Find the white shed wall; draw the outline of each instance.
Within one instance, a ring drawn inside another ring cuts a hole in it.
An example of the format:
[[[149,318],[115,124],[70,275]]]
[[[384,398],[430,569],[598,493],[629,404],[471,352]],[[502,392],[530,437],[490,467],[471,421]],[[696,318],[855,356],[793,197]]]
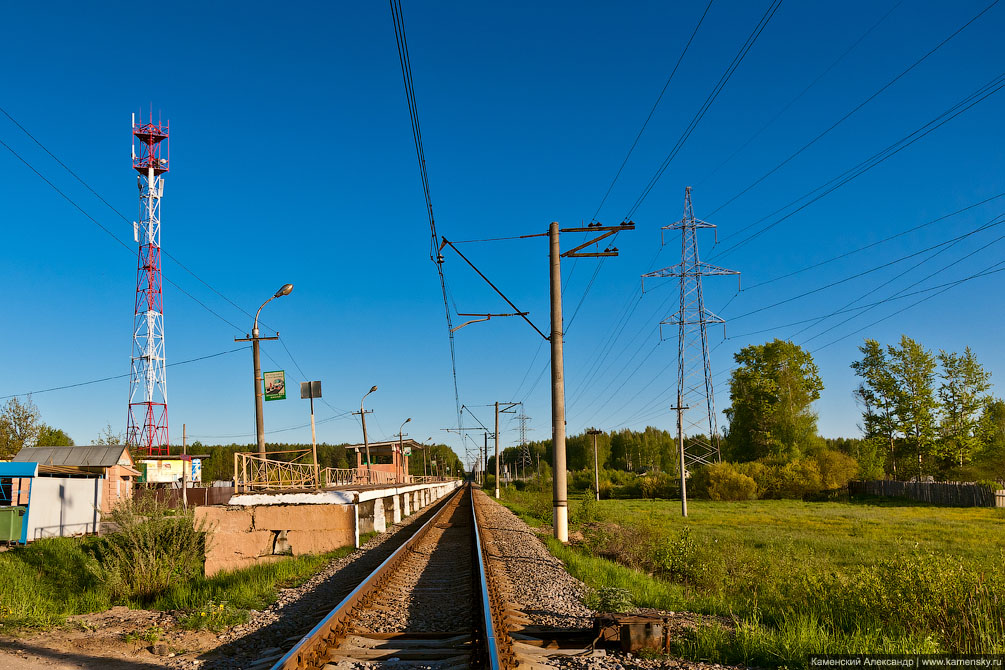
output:
[[[30,503],[27,521],[28,525],[27,537],[29,541],[45,537],[64,536],[86,533],[96,533],[100,520],[103,478],[81,478],[37,477],[32,480]]]

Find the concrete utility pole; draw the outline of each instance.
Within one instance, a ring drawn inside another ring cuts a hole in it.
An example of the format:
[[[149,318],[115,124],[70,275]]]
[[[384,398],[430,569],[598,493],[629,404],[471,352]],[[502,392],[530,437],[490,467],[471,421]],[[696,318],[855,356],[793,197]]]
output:
[[[187,509],[187,473],[191,468],[191,460],[188,461],[188,465],[186,467],[186,459],[182,458],[182,497],[183,509]],[[183,458],[187,454],[187,445],[186,424],[183,422],[182,450]]]
[[[487,481],[487,464],[488,442],[488,431],[485,431],[484,436],[484,445],[482,451],[482,460],[481,464],[482,478],[481,484],[484,485]]]
[[[584,227],[561,229],[556,221],[549,226],[550,258],[551,318],[552,390],[553,456],[553,517],[555,538],[564,543],[568,542],[568,518],[566,450],[565,391],[564,384],[563,329],[561,282],[561,257],[609,257],[618,255],[618,249],[609,247],[601,252],[581,252],[581,250],[621,231],[634,230],[636,224],[628,222],[615,226],[604,226],[598,223],[591,223]],[[563,232],[602,233],[564,253],[560,249],[559,235]]]
[[[495,401],[495,430],[494,434],[495,438],[495,470],[494,495],[497,500],[500,496],[500,487],[499,483],[500,475],[500,463],[499,440],[499,402]]]
[[[593,437],[593,445],[595,468],[595,488],[596,500],[600,501],[599,486],[599,473],[598,456],[597,435],[604,433],[601,430],[591,429],[586,432]]]
[[[510,403],[501,403],[497,401],[494,403],[495,409],[495,497],[497,500],[500,496],[500,489],[499,485],[500,475],[500,451],[499,447],[500,441],[499,418],[500,412],[505,413],[511,413],[515,412],[514,408],[521,403],[508,402]],[[507,405],[502,409],[500,409],[500,404]]]
[[[276,293],[262,304],[256,313],[251,336],[244,338],[235,338],[235,342],[251,341],[253,352],[254,382],[254,389],[256,420],[256,432],[259,456],[264,458],[266,453],[264,430],[263,405],[263,382],[260,359],[260,340],[278,340],[278,330],[275,337],[259,337],[258,321],[261,311],[271,300],[288,295],[293,291],[293,284],[288,283],[283,285]]]
[[[365,418],[367,413],[372,413],[373,410],[365,411],[363,404],[366,397],[377,390],[377,386],[375,385],[361,398],[360,409],[359,413],[353,411],[353,414],[359,414],[361,418],[362,429],[367,465],[367,483],[372,485],[372,479],[371,458],[369,448],[366,424]]]
[[[568,542],[568,516],[566,454],[566,433],[563,344],[563,319],[562,310],[559,226],[558,222],[552,222],[549,227],[550,261],[551,333],[550,337],[551,351],[553,453],[553,520],[555,537],[562,543]]]
[[[682,517],[688,517],[687,504],[686,479],[687,473],[685,458],[684,440],[683,431],[683,413],[689,408],[681,404],[681,396],[678,396],[678,401],[677,406],[669,408],[677,412],[677,428],[678,450],[681,492]]]
[[[398,460],[402,471],[402,483],[407,474],[404,470],[403,436],[403,426],[412,420],[410,417],[403,422],[399,428]],[[397,478],[397,471],[396,473],[396,480]]]

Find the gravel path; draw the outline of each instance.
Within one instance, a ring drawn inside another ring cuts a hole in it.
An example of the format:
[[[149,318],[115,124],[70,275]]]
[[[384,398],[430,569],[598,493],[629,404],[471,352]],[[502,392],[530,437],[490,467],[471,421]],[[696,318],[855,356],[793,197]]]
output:
[[[263,611],[253,611],[249,623],[231,628],[220,636],[222,644],[205,658],[199,667],[214,670],[238,670],[249,666],[262,657],[290,648],[295,640],[305,634],[384,560],[410,536],[412,532],[399,532],[408,528],[417,528],[427,521],[440,506],[435,504],[389,528],[387,532],[374,536],[357,551],[333,561],[301,586],[283,590],[275,604]],[[180,663],[176,667],[192,668],[191,662]]]

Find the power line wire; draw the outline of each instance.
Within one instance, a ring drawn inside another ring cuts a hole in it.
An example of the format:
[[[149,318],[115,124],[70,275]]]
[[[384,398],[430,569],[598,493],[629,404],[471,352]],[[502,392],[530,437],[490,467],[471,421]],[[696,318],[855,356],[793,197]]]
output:
[[[997,76],[919,128],[837,176],[771,213],[742,228],[730,236],[737,234],[750,228],[812,196],[819,191],[821,192],[797,208],[751,234],[724,250],[713,254],[709,259],[719,259],[763,234],[809,206],[882,163],[1001,90],[1005,85],[1005,72]]]
[[[704,183],[739,154],[767,129],[772,125],[789,109],[843,60],[902,4],[904,0],[898,0],[888,11],[856,40],[834,61],[816,77],[756,132],[729,156],[720,163],[695,185],[697,187]],[[709,216],[713,215],[719,210],[714,210]]]
[[[77,383],[69,384],[21,393],[0,396],[0,400],[31,395],[35,395],[48,392],[63,390],[95,384],[117,379],[130,377],[131,373],[126,373]],[[248,349],[249,347],[245,346],[229,350],[185,360],[168,363],[167,367],[181,365],[213,358]]]
[[[648,125],[682,62],[683,59],[715,0],[709,0],[703,12],[679,56],[670,74],[629,149],[590,221],[596,221],[598,215],[623,171],[629,159]]]
[[[738,193],[710,212],[710,217],[749,191],[814,144],[910,72],[927,59],[997,4],[1000,0],[994,0],[972,18],[918,59],[906,69],[889,81],[826,129],[794,153]]]
[[[685,143],[753,46],[781,4],[782,0],[773,0],[713,89],[667,156],[623,219],[631,220],[637,210],[655,186],[671,163],[683,147]]]

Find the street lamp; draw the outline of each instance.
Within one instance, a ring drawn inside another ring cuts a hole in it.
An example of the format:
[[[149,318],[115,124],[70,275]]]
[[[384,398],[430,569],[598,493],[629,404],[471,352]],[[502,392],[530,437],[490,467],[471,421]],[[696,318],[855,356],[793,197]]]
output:
[[[254,378],[255,409],[256,413],[256,432],[259,455],[264,458],[266,453],[264,431],[263,404],[263,383],[260,360],[260,340],[278,340],[278,330],[275,337],[260,337],[258,325],[259,316],[264,306],[273,299],[289,295],[293,289],[293,283],[286,283],[276,293],[262,304],[256,313],[251,336],[250,338],[235,338],[235,341],[251,341],[253,352]]]
[[[433,437],[431,436],[424,441],[430,443],[429,445],[423,444],[422,453],[423,451],[423,462],[424,476],[428,476],[427,461],[426,452],[428,448],[432,446]]]
[[[403,480],[405,474],[403,464],[404,463],[403,456],[404,458],[403,449],[403,435],[402,430],[404,425],[411,421],[411,418],[407,418],[401,425],[399,428],[399,441],[398,460],[401,465]]]
[[[372,483],[371,468],[371,457],[368,442],[365,418],[366,413],[363,407],[363,402],[368,395],[378,390],[375,384],[361,399],[360,408],[360,412],[365,450],[367,462],[367,475],[368,484]]]

